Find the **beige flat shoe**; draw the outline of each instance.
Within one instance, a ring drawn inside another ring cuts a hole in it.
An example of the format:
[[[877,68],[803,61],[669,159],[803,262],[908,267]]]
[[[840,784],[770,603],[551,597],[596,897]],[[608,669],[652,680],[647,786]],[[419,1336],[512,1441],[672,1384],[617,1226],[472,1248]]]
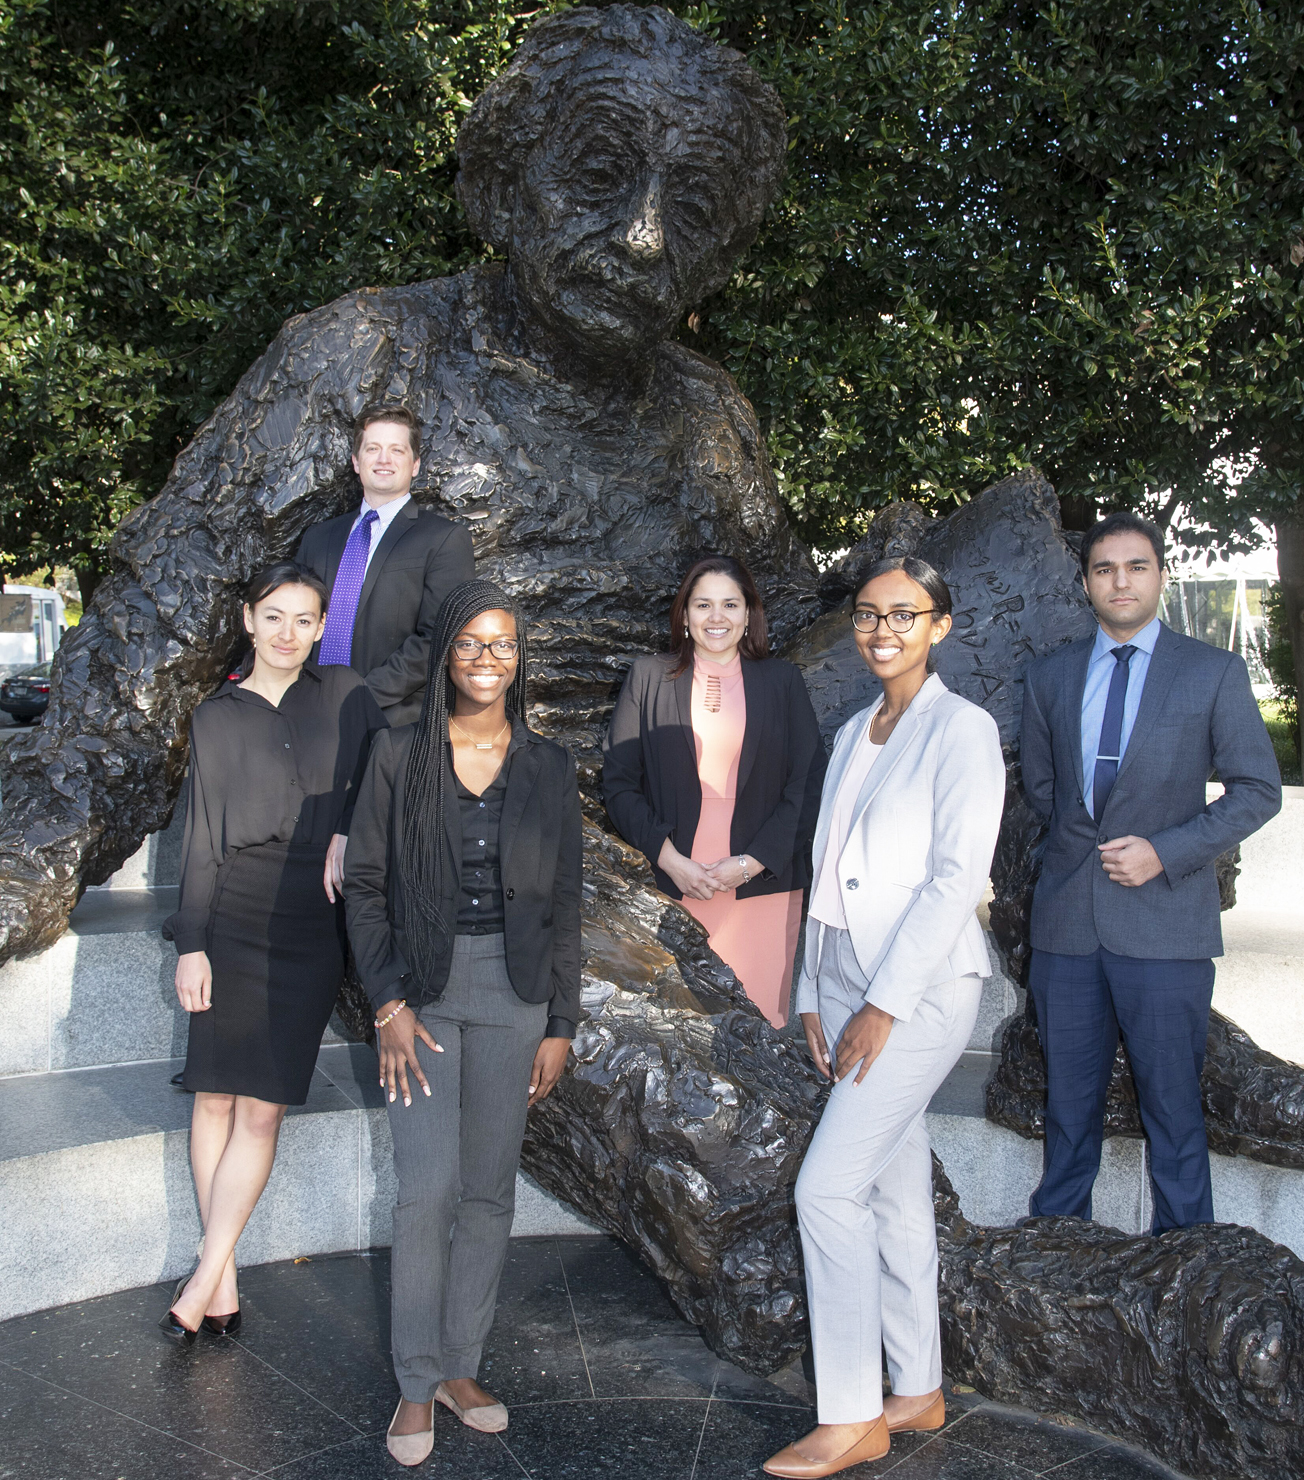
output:
[[[436,1389],[435,1398],[447,1407],[466,1425],[480,1432],[495,1433],[505,1430],[508,1426],[508,1413],[505,1405],[500,1402],[468,1408],[461,1407],[442,1382]]]
[[[945,1421],[945,1404],[943,1391],[938,1390],[930,1404],[914,1417],[894,1423],[889,1422],[888,1429],[890,1434],[909,1432],[925,1432],[941,1429]]]
[[[829,1462],[807,1459],[791,1444],[763,1464],[763,1468],[766,1474],[794,1480],[817,1480],[863,1463],[884,1457],[890,1451],[890,1440],[885,1419],[880,1415],[865,1435],[844,1453]]]
[[[408,1434],[397,1435],[393,1433],[393,1426],[404,1400],[400,1399],[387,1434],[387,1448],[392,1457],[402,1465],[410,1467],[418,1465],[429,1456],[433,1448],[433,1409],[431,1427],[426,1430]]]

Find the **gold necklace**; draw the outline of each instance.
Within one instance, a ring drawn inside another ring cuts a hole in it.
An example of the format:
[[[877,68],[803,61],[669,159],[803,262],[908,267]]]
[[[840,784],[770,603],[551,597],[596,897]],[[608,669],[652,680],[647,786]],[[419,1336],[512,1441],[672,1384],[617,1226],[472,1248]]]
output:
[[[481,742],[476,740],[471,736],[449,716],[449,723],[459,731],[478,750],[487,751],[493,749],[501,737],[510,727],[510,719],[507,720],[501,730],[488,742]]]

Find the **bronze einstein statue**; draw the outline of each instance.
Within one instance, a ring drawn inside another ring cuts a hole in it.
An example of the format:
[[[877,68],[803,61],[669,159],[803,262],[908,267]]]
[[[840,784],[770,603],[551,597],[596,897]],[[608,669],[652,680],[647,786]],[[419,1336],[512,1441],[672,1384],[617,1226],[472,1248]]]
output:
[[[741,58],[654,5],[572,9],[539,22],[469,114],[458,137],[461,200],[494,259],[448,279],[356,292],[291,321],[184,450],[160,494],[125,520],[110,548],[111,571],[55,658],[52,700],[42,727],[11,742],[0,825],[0,962],[54,943],[85,885],[103,881],[170,815],[184,770],[189,716],[223,679],[242,640],[239,594],[253,570],[295,551],[305,529],[357,505],[350,434],[364,405],[401,402],[417,415],[423,443],[414,496],[471,531],[479,571],[510,590],[529,618],[535,718],[592,767],[615,689],[632,655],[662,646],[669,601],[687,564],[707,549],[739,555],[754,572],[778,639],[805,631],[798,657],[827,732],[862,704],[846,613],[822,613],[814,566],[788,529],[753,411],[727,373],[673,339],[687,310],[724,286],[779,189],[787,148],[780,99]],[[719,1353],[756,1372],[771,1372],[804,1348],[803,1281],[792,1217],[792,1185],[824,1088],[807,1055],[759,1016],[688,914],[653,890],[650,872],[615,836],[586,826],[584,1014],[569,1071],[530,1119],[524,1165],[539,1181],[641,1253]],[[935,1182],[947,1370],[1003,1400],[1074,1411],[1203,1475],[1285,1480],[1304,1471],[1304,1264],[1257,1232],[1220,1226],[1143,1239],[1067,1219],[1039,1219],[1017,1229],[975,1228],[941,1175]],[[991,920],[1017,970],[1041,837],[1017,790],[1017,689],[1023,663],[1077,634],[1084,617],[1075,557],[1064,540],[1052,489],[1031,471],[997,485],[944,521],[909,506],[875,522],[853,556],[921,552],[954,589],[957,636],[943,678],[998,718],[1012,770]],[[1234,1149],[1293,1167],[1304,1157],[1299,1073],[1244,1042],[1218,1088]],[[837,568],[823,580],[825,607],[843,599]]]
[[[736,52],[720,47],[661,9],[620,5],[564,12],[537,25],[469,114],[458,137],[459,189],[472,227],[504,258],[448,278],[391,289],[362,289],[290,322],[180,455],[161,493],[125,520],[111,547],[112,570],[57,658],[55,694],[43,728],[13,746],[0,841],[0,959],[48,944],[60,933],[83,885],[104,880],[169,814],[180,782],[189,714],[220,680],[240,639],[238,593],[254,568],[294,551],[305,526],[340,513],[358,497],[349,458],[354,417],[368,402],[404,402],[419,416],[424,447],[414,497],[471,528],[479,571],[506,584],[536,622],[534,691],[550,726],[583,752],[595,748],[622,656],[659,644],[670,599],[686,562],[705,549],[734,550],[754,569],[780,636],[813,612],[814,568],[788,531],[751,407],[721,368],[671,340],[688,309],[722,287],[757,231],[784,173],[786,133],[779,99]]]

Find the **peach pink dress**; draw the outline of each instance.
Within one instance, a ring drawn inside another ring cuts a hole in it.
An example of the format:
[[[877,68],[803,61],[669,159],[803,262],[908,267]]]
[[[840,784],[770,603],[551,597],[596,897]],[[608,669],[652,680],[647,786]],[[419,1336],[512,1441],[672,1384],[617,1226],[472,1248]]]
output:
[[[684,907],[706,928],[712,948],[735,972],[751,1000],[776,1028],[787,1022],[793,961],[800,927],[802,890],[742,899],[732,890],[716,893],[710,901],[683,900]],[[732,854],[730,834],[739,764],[746,722],[746,706],[740,658],[736,655],[727,666],[694,659],[691,716],[702,795],[701,812],[691,852],[694,861],[708,865]]]

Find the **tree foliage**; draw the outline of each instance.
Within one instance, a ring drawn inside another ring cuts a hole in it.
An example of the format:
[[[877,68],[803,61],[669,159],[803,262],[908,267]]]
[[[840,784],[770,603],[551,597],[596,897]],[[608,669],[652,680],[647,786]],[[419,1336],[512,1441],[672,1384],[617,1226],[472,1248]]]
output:
[[[705,337],[741,378],[765,420],[789,498],[817,539],[890,496],[949,500],[1018,465],[1036,462],[1068,498],[1184,515],[1225,535],[1294,503],[1304,472],[1301,264],[1304,260],[1304,182],[1298,129],[1304,118],[1304,31],[1297,6],[1184,0],[1092,0],[1070,5],[989,0],[939,4],[889,3],[723,5],[709,16],[784,92],[792,127],[791,178],[785,201],[737,284],[708,314]]]
[[[782,93],[791,119],[790,175],[784,198],[733,283],[683,328],[684,339],[725,362],[758,408],[784,493],[805,536],[827,548],[846,542],[876,505],[904,495],[944,506],[1021,463],[1036,462],[1080,509],[1124,503],[1245,536],[1251,517],[1291,517],[1304,475],[1301,294],[1304,212],[1299,126],[1304,98],[1304,31],[1292,5],[1184,0],[930,3],[919,0],[724,0],[680,12],[745,52]],[[526,11],[498,0],[219,0],[0,0],[0,547],[15,567],[72,562],[89,588],[121,511],[157,490],[175,453],[287,317],[357,286],[394,284],[457,270],[479,255],[453,198],[453,140],[463,112],[546,3]]]

